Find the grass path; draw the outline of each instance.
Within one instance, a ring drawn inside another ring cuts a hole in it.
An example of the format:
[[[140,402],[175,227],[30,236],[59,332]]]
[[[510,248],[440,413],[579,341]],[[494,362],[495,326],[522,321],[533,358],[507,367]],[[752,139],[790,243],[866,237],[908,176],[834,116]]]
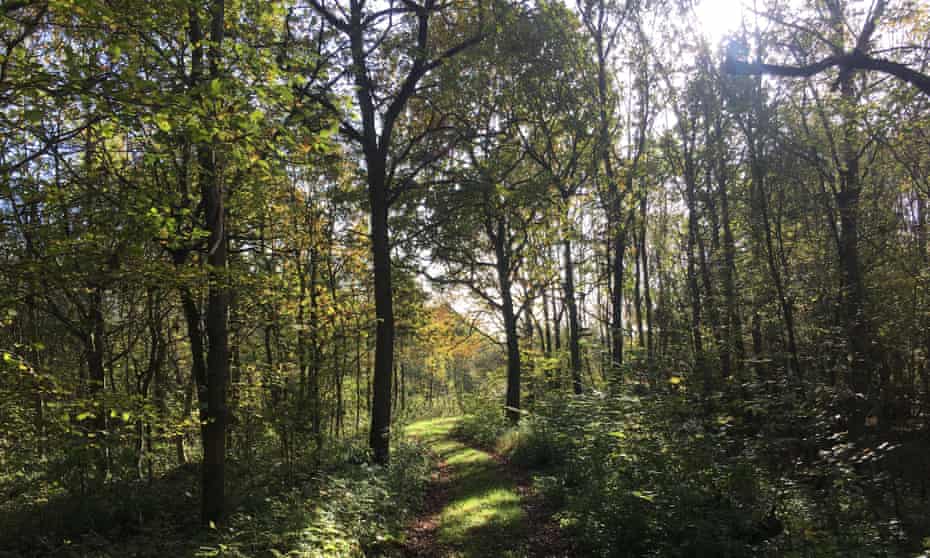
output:
[[[416,521],[408,535],[408,555],[440,558],[519,557],[551,555],[534,551],[534,535],[548,531],[533,511],[526,485],[515,471],[487,452],[466,445],[451,436],[458,418],[443,418],[417,422],[406,427],[406,434],[427,443],[439,460],[425,514]]]

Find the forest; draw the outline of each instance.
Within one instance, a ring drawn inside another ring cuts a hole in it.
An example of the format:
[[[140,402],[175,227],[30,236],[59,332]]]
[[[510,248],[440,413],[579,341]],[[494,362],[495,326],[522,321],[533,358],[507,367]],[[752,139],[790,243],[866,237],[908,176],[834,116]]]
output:
[[[912,0],[0,0],[0,558],[65,557],[930,557],[930,1]]]

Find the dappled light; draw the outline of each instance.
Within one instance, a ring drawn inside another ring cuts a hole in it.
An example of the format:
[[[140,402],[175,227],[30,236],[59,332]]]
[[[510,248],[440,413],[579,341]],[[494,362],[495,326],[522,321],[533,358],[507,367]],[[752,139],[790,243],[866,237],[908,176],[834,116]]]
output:
[[[165,558],[783,558],[930,557],[930,0],[0,0],[0,558]]]
[[[437,514],[436,520],[439,526],[436,536],[438,542],[453,550],[456,556],[476,558],[493,554],[497,556],[518,555],[525,553],[526,531],[531,528],[512,474],[489,453],[469,446],[454,437],[454,430],[460,422],[459,418],[416,422],[405,429],[408,435],[428,444],[429,448],[448,467],[452,485],[442,508]]]

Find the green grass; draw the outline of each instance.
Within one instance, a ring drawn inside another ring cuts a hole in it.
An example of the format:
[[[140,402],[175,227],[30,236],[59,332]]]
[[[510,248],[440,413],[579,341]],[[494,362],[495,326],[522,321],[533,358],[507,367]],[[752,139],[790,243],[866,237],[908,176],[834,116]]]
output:
[[[438,518],[438,542],[453,549],[456,557],[465,558],[490,556],[517,557],[525,555],[525,540],[528,529],[526,513],[521,504],[515,480],[488,453],[468,446],[452,438],[452,431],[459,418],[444,418],[417,422],[407,427],[406,433],[426,443],[449,466],[450,484],[448,499]]]

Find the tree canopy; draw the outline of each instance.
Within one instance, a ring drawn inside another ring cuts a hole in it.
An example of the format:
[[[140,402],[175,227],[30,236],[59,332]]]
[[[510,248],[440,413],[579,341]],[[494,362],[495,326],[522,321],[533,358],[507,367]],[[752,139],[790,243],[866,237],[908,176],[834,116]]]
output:
[[[927,549],[930,404],[930,6],[920,1],[854,0],[730,2],[558,0],[0,0],[0,495],[0,545],[29,556],[92,552],[92,532],[131,556],[157,525],[172,535],[150,549],[183,555],[191,546],[166,547],[190,522],[207,528],[192,543],[223,556],[319,547],[324,555],[412,555],[424,541],[404,544],[404,523],[423,506],[430,461],[428,427],[403,428],[414,419],[464,415],[454,430],[443,422],[436,437],[458,436],[538,473],[536,489],[565,519],[554,531],[589,556],[914,555]],[[724,31],[695,14],[698,3],[741,12],[741,22]]]

